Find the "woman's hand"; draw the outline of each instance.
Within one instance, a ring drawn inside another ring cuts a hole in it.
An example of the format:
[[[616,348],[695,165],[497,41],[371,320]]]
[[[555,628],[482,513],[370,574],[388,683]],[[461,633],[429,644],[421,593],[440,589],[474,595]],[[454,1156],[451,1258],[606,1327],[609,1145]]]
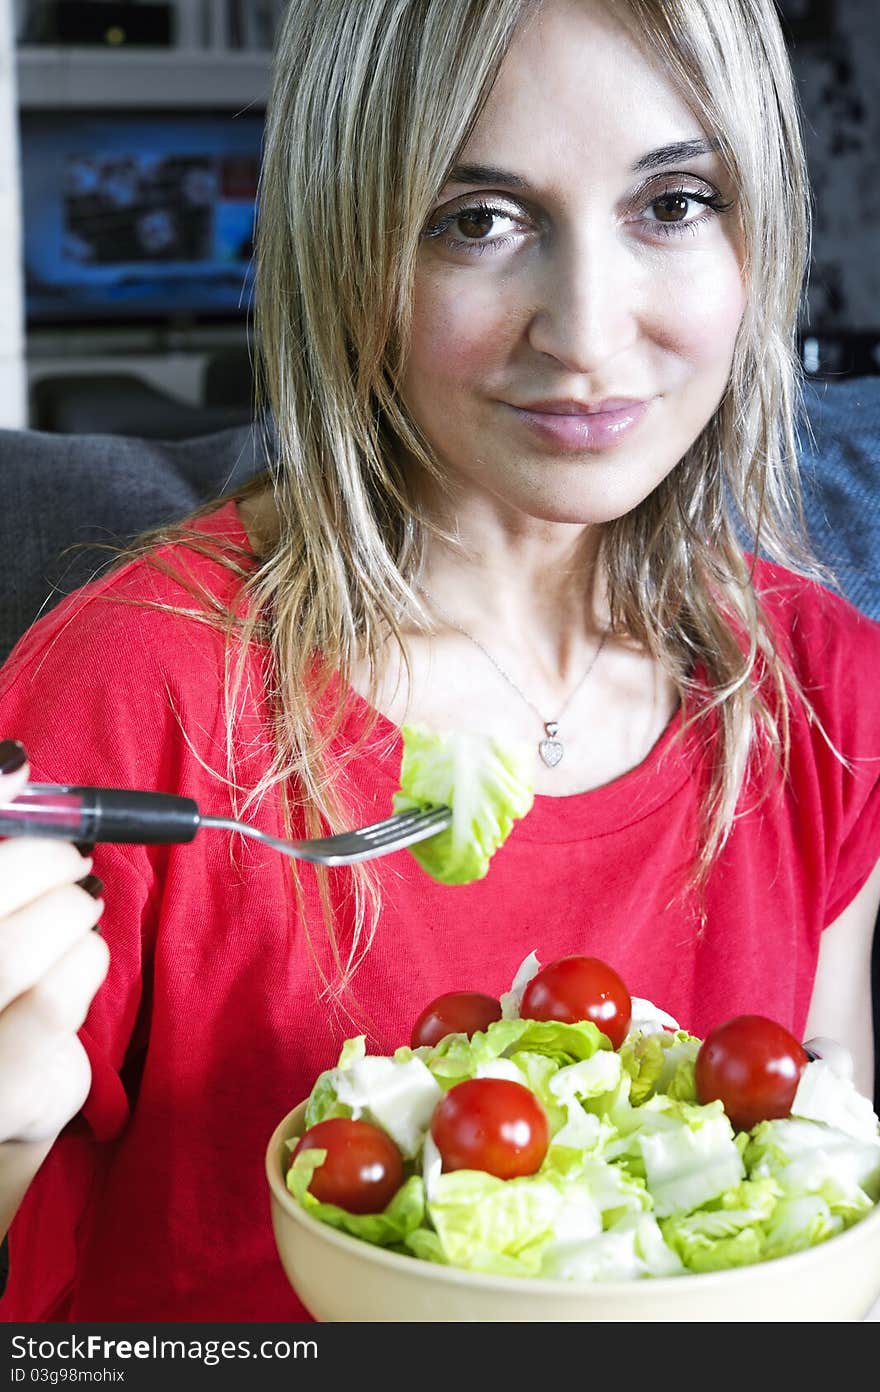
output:
[[[50,1141],[82,1106],[88,1094],[91,1077],[87,1056],[76,1034],[108,969],[109,949],[94,929],[103,911],[103,902],[78,885],[92,866],[72,845],[44,839],[13,838],[0,842],[0,1141]],[[28,777],[27,763],[15,768],[20,757],[13,742],[4,740],[0,747],[6,772],[0,773],[0,802],[14,798]]]

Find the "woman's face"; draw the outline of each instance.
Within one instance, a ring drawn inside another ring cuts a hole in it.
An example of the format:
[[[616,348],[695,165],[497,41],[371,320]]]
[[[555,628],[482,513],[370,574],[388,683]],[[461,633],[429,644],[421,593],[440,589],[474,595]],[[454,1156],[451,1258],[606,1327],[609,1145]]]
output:
[[[535,519],[595,524],[623,515],[649,495],[699,435],[722,397],[745,304],[735,189],[697,121],[671,85],[594,0],[551,0],[514,40],[487,105],[427,224],[417,268],[412,339],[402,386],[404,400],[458,488]]]

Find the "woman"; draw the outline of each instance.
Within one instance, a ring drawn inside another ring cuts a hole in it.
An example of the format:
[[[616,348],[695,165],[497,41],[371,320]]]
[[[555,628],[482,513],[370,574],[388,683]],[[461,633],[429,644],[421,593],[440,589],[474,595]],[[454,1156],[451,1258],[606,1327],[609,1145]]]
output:
[[[880,631],[813,581],[743,555],[736,527],[744,519],[765,552],[798,563],[792,417],[798,394],[793,334],[807,252],[806,189],[793,86],[771,0],[634,0],[608,8],[597,0],[414,0],[409,4],[294,1],[280,38],[261,192],[257,313],[265,385],[279,435],[273,479],[197,519],[48,617],[24,641],[5,672],[0,722],[26,739],[39,778],[180,791],[209,813],[245,815],[275,834],[361,824],[387,814],[399,774],[402,719],[534,741],[537,801],[479,883],[451,890],[430,882],[406,855],[375,863],[367,873],[301,871],[254,845],[203,832],[190,847],[97,847],[112,965],[81,1033],[93,1071],[90,1095],[43,1164],[12,1228],[12,1318],[288,1319],[297,1310],[274,1255],[261,1167],[268,1132],[357,1031],[384,1052],[404,1041],[421,1006],[447,989],[505,990],[521,958],[590,951],[698,1034],[735,1013],[765,1013],[797,1032],[835,1036],[853,1051],[863,1091],[872,1069],[868,957],[878,901],[880,712],[850,688],[856,665],[865,691],[878,688]]]

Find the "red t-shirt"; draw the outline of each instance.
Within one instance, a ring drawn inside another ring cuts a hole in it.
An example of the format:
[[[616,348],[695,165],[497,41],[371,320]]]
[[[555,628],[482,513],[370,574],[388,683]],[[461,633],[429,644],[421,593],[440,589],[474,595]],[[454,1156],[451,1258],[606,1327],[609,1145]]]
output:
[[[304,899],[298,904],[288,861],[251,841],[204,829],[189,846],[97,848],[94,869],[106,881],[104,927],[113,963],[85,1024],[94,1082],[84,1113],[65,1129],[28,1193],[11,1233],[11,1275],[1,1311],[11,1320],[278,1320],[304,1317],[276,1258],[262,1159],[272,1128],[336,1059],[344,1038],[366,1031],[371,1049],[386,1052],[407,1041],[415,1016],[432,997],[458,987],[500,994],[533,948],[542,961],[581,950],[605,959],[621,973],[633,994],[651,999],[699,1035],[736,1012],[764,1013],[800,1034],[806,1021],[821,931],[847,907],[880,857],[880,628],[829,592],[762,564],[758,588],[833,743],[851,760],[849,769],[837,759],[816,727],[794,712],[790,780],[784,794],[756,806],[749,795],[706,888],[702,929],[699,904],[680,891],[695,852],[700,778],[673,721],[640,766],[604,787],[573,797],[538,796],[480,882],[452,889],[432,882],[405,851],[376,864],[384,899],[375,939],[355,978],[357,1020],[321,994],[308,943],[323,933],[313,869],[300,866]],[[223,635],[204,624],[149,607],[156,602],[195,608],[181,585],[139,560],[66,601],[30,630],[0,677],[0,731],[27,743],[35,780],[156,789],[194,797],[204,814],[235,815],[226,772]],[[382,717],[348,771],[352,826],[388,815],[400,767],[399,732]],[[235,730],[239,780],[255,785],[271,756],[259,654],[253,656]],[[174,558],[226,603],[238,584],[229,571],[187,549]],[[335,923],[345,946],[354,920],[350,871],[331,876]],[[247,545],[236,507],[228,503],[201,524],[207,533]],[[259,826],[282,835],[279,809],[271,796],[248,814]],[[353,741],[369,712],[354,696],[342,740]]]

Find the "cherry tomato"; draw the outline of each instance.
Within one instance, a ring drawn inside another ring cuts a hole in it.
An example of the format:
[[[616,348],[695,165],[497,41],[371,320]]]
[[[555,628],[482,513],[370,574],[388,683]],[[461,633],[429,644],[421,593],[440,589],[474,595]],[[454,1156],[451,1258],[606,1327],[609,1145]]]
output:
[[[503,1179],[533,1174],[541,1167],[549,1142],[548,1122],[540,1102],[528,1088],[514,1081],[491,1078],[465,1080],[451,1088],[435,1107],[431,1123],[431,1133],[440,1153],[444,1172],[465,1169],[482,1170]]]
[[[500,1019],[502,1014],[500,1002],[491,996],[475,992],[452,992],[437,997],[420,1014],[413,1028],[410,1047],[433,1046],[449,1033],[465,1033],[469,1039],[476,1031],[484,1031],[489,1024]]]
[[[555,961],[542,968],[528,984],[523,994],[520,1012],[523,1018],[570,1023],[586,1020],[592,1021],[608,1038],[615,1049],[620,1048],[630,1023],[632,1009],[631,998],[622,980],[610,966],[595,958],[573,955]]]
[[[382,1130],[368,1122],[344,1118],[332,1118],[317,1124],[304,1133],[292,1154],[291,1161],[301,1152],[313,1148],[327,1149],[326,1159],[316,1168],[308,1190],[319,1202],[335,1204],[349,1212],[363,1214],[383,1211],[402,1184],[404,1176],[402,1156],[392,1140]]]
[[[713,1030],[702,1043],[695,1064],[695,1084],[699,1101],[703,1104],[720,1099],[733,1126],[738,1130],[749,1130],[760,1121],[788,1116],[808,1055],[796,1038],[780,1024],[761,1016],[743,1015],[732,1019]]]

